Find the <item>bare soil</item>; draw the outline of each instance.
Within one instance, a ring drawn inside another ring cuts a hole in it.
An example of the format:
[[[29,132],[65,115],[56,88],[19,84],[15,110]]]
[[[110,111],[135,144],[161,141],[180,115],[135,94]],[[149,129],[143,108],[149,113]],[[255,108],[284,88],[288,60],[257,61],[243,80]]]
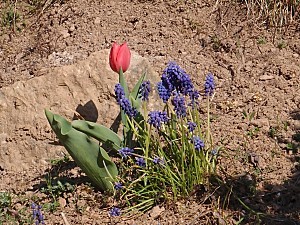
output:
[[[297,20],[292,24],[280,29],[265,27],[261,21],[247,15],[247,9],[244,4],[229,2],[218,3],[211,1],[178,1],[148,0],[121,1],[67,0],[58,1],[29,13],[27,2],[16,2],[15,7],[21,16],[13,27],[1,25],[0,32],[0,89],[21,80],[27,80],[46,74],[50,68],[75,63],[88,57],[91,53],[103,49],[109,49],[113,41],[122,42],[127,41],[130,48],[149,60],[155,70],[160,74],[169,61],[174,60],[189,73],[201,90],[206,73],[211,72],[215,75],[217,87],[214,99],[212,128],[216,145],[222,146],[222,150],[219,154],[219,177],[223,182],[212,181],[212,185],[207,191],[199,187],[189,200],[172,203],[165,203],[142,215],[130,217],[125,216],[112,218],[107,215],[113,201],[90,185],[88,180],[72,161],[65,160],[40,168],[32,168],[30,173],[15,172],[0,168],[1,192],[9,192],[12,196],[11,207],[6,208],[6,216],[1,213],[0,224],[30,224],[31,211],[30,203],[34,201],[45,206],[43,211],[46,224],[77,224],[238,224],[279,224],[300,224],[300,160],[299,156],[300,136],[300,26]],[[52,192],[46,187],[51,176],[56,188]],[[63,190],[58,187],[57,180],[72,184]],[[52,206],[55,201],[60,203],[57,207]],[[3,1],[0,8],[2,12],[5,6]]]

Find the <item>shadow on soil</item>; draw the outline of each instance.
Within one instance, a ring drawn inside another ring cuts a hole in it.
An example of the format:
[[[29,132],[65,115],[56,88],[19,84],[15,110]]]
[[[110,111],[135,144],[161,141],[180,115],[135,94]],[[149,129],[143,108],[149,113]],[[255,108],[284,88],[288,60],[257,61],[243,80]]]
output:
[[[220,183],[219,181],[220,188],[217,192],[217,195],[220,196],[224,209],[228,208],[237,212],[236,217],[236,221],[243,219],[240,224],[290,225],[300,225],[300,156],[298,156],[300,144],[300,128],[294,127],[295,132],[292,136],[292,146],[293,154],[290,158],[291,161],[295,166],[292,172],[294,174],[281,185],[274,185],[272,181],[264,185],[263,190],[258,192],[257,188],[258,178],[254,175],[247,174],[237,177],[228,177]],[[291,113],[292,119],[300,121],[300,110]]]
[[[224,209],[228,208],[237,212],[235,220],[242,222],[238,224],[263,224],[270,225],[268,224],[277,225],[300,225],[300,173],[299,168],[295,169],[293,177],[282,184],[284,185],[278,185],[266,184],[263,191],[256,191],[257,181],[253,175],[248,174],[238,177],[232,178],[228,178],[225,180],[225,184],[221,184],[221,187],[218,191],[217,195],[220,196]],[[294,159],[299,161],[299,156]]]
[[[34,178],[41,181],[37,184],[33,186],[33,190],[35,191],[39,190],[52,191],[49,189],[62,189],[59,191],[63,192],[65,191],[67,192],[72,190],[64,190],[72,186],[90,183],[90,181],[87,176],[81,176],[79,170],[75,167],[77,167],[76,163],[73,161],[69,161],[68,157],[61,160],[56,162],[52,162],[52,165],[49,169],[45,170],[45,172],[42,176]]]

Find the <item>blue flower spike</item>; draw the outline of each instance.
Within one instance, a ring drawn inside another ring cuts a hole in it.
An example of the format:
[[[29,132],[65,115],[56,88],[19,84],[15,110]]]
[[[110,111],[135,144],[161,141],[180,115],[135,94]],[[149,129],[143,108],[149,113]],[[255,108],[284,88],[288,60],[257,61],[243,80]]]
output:
[[[208,96],[212,96],[214,94],[215,86],[214,77],[212,73],[210,73],[206,76],[205,85],[205,94]]]
[[[196,123],[190,121],[187,123],[189,132],[191,133],[195,130],[196,126]]]
[[[121,215],[121,211],[120,208],[116,207],[112,207],[109,211],[109,215],[113,217],[116,217]]]
[[[139,92],[141,96],[142,101],[148,101],[149,99],[149,95],[151,91],[150,81],[143,81],[145,82],[141,82],[143,83],[141,84]]]
[[[123,111],[131,118],[137,116],[138,112],[136,108],[132,107],[132,106],[128,98],[125,97],[125,93],[123,88],[120,83],[119,83],[115,85],[115,93],[117,102],[120,106]]]
[[[119,149],[118,152],[122,157],[123,158],[125,159],[129,156],[134,152],[134,150],[127,147],[126,147]]]
[[[141,167],[145,167],[146,166],[146,162],[144,158],[140,157],[136,157],[135,160],[136,158],[136,164]]]
[[[35,222],[36,225],[41,225],[39,224],[43,225],[45,224],[44,217],[41,210],[42,208],[42,206],[38,205],[37,205],[34,203],[32,203],[31,205],[32,211],[33,209],[32,217]]]
[[[195,136],[193,138],[193,142],[195,149],[199,151],[203,149],[205,145],[203,141],[199,138],[201,137]]]
[[[159,164],[163,165],[165,163],[164,159],[157,156],[155,157],[154,158],[152,162],[155,164]]]
[[[162,123],[167,123],[169,119],[167,116],[167,113],[163,111],[164,112],[158,111],[153,111],[148,114],[149,117],[148,122],[148,123],[158,129],[160,128]]]
[[[114,185],[115,190],[119,190],[123,189],[123,186],[121,182],[115,182]]]

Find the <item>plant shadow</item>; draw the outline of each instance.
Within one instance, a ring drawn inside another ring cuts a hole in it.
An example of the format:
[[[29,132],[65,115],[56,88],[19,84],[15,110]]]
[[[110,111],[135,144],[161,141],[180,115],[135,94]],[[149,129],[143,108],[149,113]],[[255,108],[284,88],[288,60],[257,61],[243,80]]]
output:
[[[262,189],[264,190],[257,190],[257,181],[255,176],[248,174],[236,177],[228,177],[224,180],[218,182],[219,188],[216,194],[220,199],[223,209],[229,209],[235,212],[234,218],[237,221],[243,220],[238,224],[261,224],[270,225],[268,224],[277,225],[296,225],[300,224],[300,172],[298,167],[292,177],[281,185],[275,185],[268,182]]]
[[[92,122],[97,122],[99,114],[97,108],[95,104],[92,100],[89,100],[88,102],[84,104],[85,105],[80,104],[76,107],[74,117],[73,115],[73,120],[79,119],[83,119]]]
[[[222,179],[218,178],[218,182],[212,183],[219,188],[216,193],[220,201],[223,209],[229,209],[237,214],[235,216],[236,221],[242,220],[239,224],[291,225],[300,225],[300,158],[299,154],[300,140],[300,127],[293,126],[293,130],[294,134],[291,136],[292,142],[292,155],[289,155],[289,159],[294,166],[291,172],[291,176],[281,184],[274,184],[277,182],[272,180],[263,182],[263,185],[258,188],[258,184],[262,181],[260,177],[254,174],[244,174],[240,176],[232,177],[225,174]],[[300,110],[296,110],[291,113],[291,118],[294,120],[300,121]],[[254,169],[260,169],[254,165]]]
[[[79,185],[89,183],[90,181],[88,177],[84,175],[80,174],[80,170],[77,166],[75,162],[76,161],[70,161],[68,157],[67,159],[66,156],[64,159],[60,159],[55,162],[52,162],[50,167],[49,168],[45,170],[43,174],[35,178],[34,180],[38,180],[41,181],[37,184],[33,186],[33,191],[36,191],[44,189],[48,187],[49,186],[53,186],[57,185],[58,181],[63,184],[69,184],[78,186]]]

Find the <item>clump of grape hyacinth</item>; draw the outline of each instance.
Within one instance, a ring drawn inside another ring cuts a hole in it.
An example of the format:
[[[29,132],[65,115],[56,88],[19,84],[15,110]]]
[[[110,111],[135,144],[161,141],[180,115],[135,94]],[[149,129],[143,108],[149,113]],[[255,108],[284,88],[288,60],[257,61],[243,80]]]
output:
[[[127,147],[125,147],[118,150],[119,154],[123,157],[121,158],[125,158],[125,159],[134,152],[134,150]]]
[[[205,85],[205,94],[208,96],[212,96],[214,92],[215,86],[214,78],[212,73],[210,73],[206,76]]]
[[[117,83],[115,87],[115,93],[117,102],[120,106],[123,111],[124,109],[124,111],[130,118],[135,117],[138,113],[137,109],[131,106],[131,104],[128,98],[126,98],[124,90],[120,83]]]
[[[33,215],[32,213],[33,220],[34,220],[36,225],[43,224],[45,224],[44,219],[44,217],[41,211],[41,208],[43,208],[39,205],[35,205],[37,204],[33,203],[32,202],[31,207],[33,211]]]
[[[141,95],[142,101],[148,101],[149,99],[149,94],[151,90],[150,81],[146,81],[142,82],[142,83],[139,90],[139,94]]]
[[[109,210],[109,215],[113,217],[120,216],[121,215],[121,211],[120,208],[114,207]]]
[[[162,123],[167,123],[169,119],[168,120],[167,113],[163,111],[164,112],[158,111],[153,111],[148,114],[149,117],[148,122],[148,123],[158,129],[160,128]]]
[[[204,148],[204,142],[199,138],[201,137],[195,136],[193,137],[193,141],[195,149],[199,151]]]

